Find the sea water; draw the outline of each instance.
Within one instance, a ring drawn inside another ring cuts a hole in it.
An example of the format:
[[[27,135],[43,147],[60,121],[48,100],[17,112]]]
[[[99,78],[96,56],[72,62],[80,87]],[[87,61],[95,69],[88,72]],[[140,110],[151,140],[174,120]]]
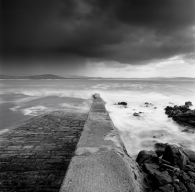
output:
[[[179,125],[166,115],[164,109],[168,105],[172,106],[177,105],[183,105],[186,101],[190,101],[194,104],[191,108],[195,108],[195,80],[191,79],[118,79],[95,79],[91,80],[87,79],[69,79],[65,80],[0,80],[0,135],[9,130],[9,127],[13,125],[29,118],[49,111],[61,109],[72,109],[89,110],[92,101],[90,96],[95,93],[100,93],[101,97],[106,103],[107,110],[115,126],[118,130],[121,138],[128,152],[132,156],[136,156],[141,149],[151,150],[156,142],[170,143],[177,144],[183,147],[195,150],[195,134],[191,133],[181,132],[186,127]],[[127,102],[127,108],[116,104],[122,101]],[[133,116],[136,111],[141,116]],[[146,102],[151,103],[150,105],[145,105]]]

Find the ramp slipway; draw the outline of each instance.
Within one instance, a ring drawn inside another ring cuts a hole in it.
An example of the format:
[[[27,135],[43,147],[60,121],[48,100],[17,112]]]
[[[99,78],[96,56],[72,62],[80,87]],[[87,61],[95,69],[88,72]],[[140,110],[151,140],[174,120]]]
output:
[[[143,177],[136,164],[134,160],[131,159],[126,152],[126,151],[110,118],[106,110],[104,102],[99,95],[95,93],[92,106],[87,120],[84,127],[84,130],[77,145],[77,148],[75,152],[75,155],[72,159],[67,172],[64,180],[61,187],[60,192],[138,192],[147,191],[143,181]]]

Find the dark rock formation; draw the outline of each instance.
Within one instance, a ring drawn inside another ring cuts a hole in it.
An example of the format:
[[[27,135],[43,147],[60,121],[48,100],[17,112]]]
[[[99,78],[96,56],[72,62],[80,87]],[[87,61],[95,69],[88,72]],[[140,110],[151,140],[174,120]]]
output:
[[[190,150],[185,150],[177,145],[173,145],[166,143],[165,144],[161,143],[155,143],[155,151],[157,152],[151,151],[146,151],[144,150],[139,153],[136,161],[140,166],[145,173],[146,178],[145,179],[151,188],[151,192],[195,192],[195,163],[192,161],[195,161],[195,152]]]
[[[192,133],[195,133],[195,131],[194,131],[190,129],[185,129],[180,132]]]
[[[192,106],[192,102],[188,101],[184,103],[186,104],[184,105],[188,106]]]
[[[165,143],[155,143],[154,147],[155,149],[155,151],[158,156],[158,157],[162,156],[164,152],[166,147],[168,144],[167,143],[163,144]]]
[[[188,103],[182,106],[179,106],[175,105],[174,107],[168,106],[165,108],[165,113],[169,116],[167,117],[172,117],[173,120],[178,122],[179,123],[184,125],[188,125],[194,127],[195,127],[195,110],[193,110],[189,109],[190,103],[192,102],[185,102]]]
[[[155,192],[174,192],[174,187],[170,184],[165,185],[163,186],[158,188]]]
[[[140,116],[140,114],[135,112],[133,115],[134,116]]]
[[[186,155],[187,154],[190,161],[195,163],[195,151],[189,150],[185,150]]]
[[[174,182],[173,184],[175,191],[176,192],[187,192],[187,188],[185,186],[182,182]]]
[[[195,192],[195,184],[191,182],[188,182],[186,183],[188,191],[191,192]]]
[[[127,105],[127,103],[125,102],[118,102],[118,105],[122,105],[126,107]]]
[[[146,102],[145,101],[145,105],[154,105],[152,103]]]
[[[152,163],[156,161],[157,157],[157,154],[153,151],[149,151],[144,150],[140,151],[138,155],[136,160],[138,164],[148,163]]]
[[[179,146],[173,145],[167,145],[163,154],[163,159],[169,162],[173,166],[181,168],[179,169],[184,169],[186,165],[187,165],[189,161],[188,157],[183,150],[184,149],[177,147]]]
[[[159,166],[158,166],[154,164],[146,164],[145,162],[144,166],[144,170],[147,171],[145,172],[149,174],[150,178],[154,181],[154,185],[158,187],[158,186],[162,186],[172,182],[172,178],[171,177],[168,173],[167,171],[162,171],[162,173],[159,169]]]
[[[148,102],[146,102],[144,103],[146,107],[153,106],[153,104]]]

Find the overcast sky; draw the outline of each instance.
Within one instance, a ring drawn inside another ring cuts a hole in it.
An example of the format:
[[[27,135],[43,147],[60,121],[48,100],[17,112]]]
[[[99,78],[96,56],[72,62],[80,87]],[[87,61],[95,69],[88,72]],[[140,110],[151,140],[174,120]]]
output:
[[[72,74],[89,76],[116,77],[143,77],[166,76],[178,76],[195,77],[195,0],[1,0],[1,51],[0,74],[15,75],[29,75],[50,73],[63,76]]]

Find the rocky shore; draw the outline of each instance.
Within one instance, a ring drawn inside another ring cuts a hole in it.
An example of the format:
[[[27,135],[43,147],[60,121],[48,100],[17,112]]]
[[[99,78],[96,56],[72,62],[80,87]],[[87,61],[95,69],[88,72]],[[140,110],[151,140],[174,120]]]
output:
[[[192,103],[190,102],[185,102],[185,105],[179,106],[175,105],[174,107],[170,106],[168,106],[165,108],[165,112],[168,116],[168,117],[173,119],[175,121],[183,125],[185,125],[195,128],[195,110],[192,110],[188,107],[192,105]]]
[[[136,161],[140,167],[144,176],[144,180],[147,184],[149,192],[195,192],[195,151],[183,148],[179,146],[167,143],[154,143],[154,150],[150,151],[144,150],[140,151],[136,159]],[[185,105],[179,106],[171,104],[173,106],[168,106],[165,108],[165,112],[168,116],[181,125],[185,125],[185,129],[181,132],[195,133],[195,110],[190,109],[190,106],[192,106],[192,102],[188,101],[189,102],[185,102]],[[154,107],[152,103],[145,102],[145,108],[150,106],[155,109],[158,107]],[[134,116],[140,117],[142,112],[137,112],[133,113],[133,117]],[[119,102],[118,105],[123,105],[121,104],[125,102]]]
[[[151,188],[150,192],[195,192],[195,151],[186,150],[176,145],[167,144],[159,143],[155,143],[155,151],[146,151],[144,150],[139,153],[136,160],[142,169],[145,176],[145,180]]]

